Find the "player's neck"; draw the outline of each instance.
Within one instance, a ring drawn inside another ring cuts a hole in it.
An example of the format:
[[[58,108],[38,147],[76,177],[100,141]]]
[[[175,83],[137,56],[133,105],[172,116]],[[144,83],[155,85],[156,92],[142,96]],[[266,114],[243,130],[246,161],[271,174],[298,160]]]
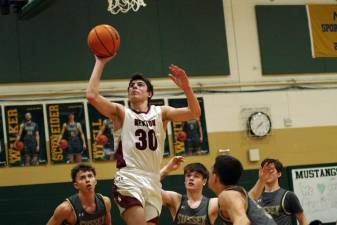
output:
[[[95,203],[95,192],[81,192],[81,190],[78,194],[81,202],[83,205],[89,205],[93,203]]]
[[[194,201],[199,201],[202,197],[202,190],[198,190],[192,191],[188,190],[187,192],[187,196],[189,200]]]
[[[131,102],[130,104],[130,108],[135,111],[138,112],[147,112],[149,107],[148,102],[149,101],[145,101],[141,102]]]
[[[278,181],[276,180],[275,182],[267,183],[265,186],[265,192],[273,192],[279,189],[280,187]]]

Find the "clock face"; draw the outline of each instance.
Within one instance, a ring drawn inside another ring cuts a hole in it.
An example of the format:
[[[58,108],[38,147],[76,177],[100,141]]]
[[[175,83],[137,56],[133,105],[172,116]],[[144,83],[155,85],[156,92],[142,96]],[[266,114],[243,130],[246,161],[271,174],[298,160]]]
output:
[[[255,112],[249,117],[248,124],[250,131],[254,136],[262,137],[268,134],[271,130],[271,121],[268,115],[262,112]]]

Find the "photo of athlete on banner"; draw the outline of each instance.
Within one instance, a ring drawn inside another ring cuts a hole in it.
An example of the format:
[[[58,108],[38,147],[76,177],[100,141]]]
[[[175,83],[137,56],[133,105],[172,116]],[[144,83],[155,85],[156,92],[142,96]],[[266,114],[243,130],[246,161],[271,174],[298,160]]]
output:
[[[47,163],[46,149],[43,105],[12,105],[10,106],[5,106],[5,119],[7,139],[8,158],[8,162],[10,166],[34,166]]]
[[[84,110],[84,106],[83,102],[77,102],[73,103],[63,103],[47,104],[48,123],[48,127],[50,144],[50,155],[52,163],[76,163],[88,160],[88,153],[86,135],[85,115]]]
[[[172,122],[172,126],[173,146],[175,151],[175,155],[201,155],[208,154],[209,152],[208,140],[207,133],[205,115],[203,99],[202,98],[198,98],[201,110],[201,114],[200,118],[198,118],[184,122]],[[186,99],[169,99],[169,105],[173,107],[183,107],[187,106]]]
[[[114,160],[115,153],[118,146],[118,142],[120,134],[120,130],[114,130],[113,122],[108,118],[99,113],[93,106],[88,103],[88,109],[90,129],[90,133],[92,150],[92,154],[93,160],[101,161]],[[115,102],[124,105],[124,101],[113,101]]]
[[[170,148],[169,146],[168,133],[166,129],[166,136],[167,138],[165,140],[165,144],[164,148],[163,157],[167,157],[170,156]],[[160,106],[165,105],[164,99],[151,99],[150,105],[155,105]]]
[[[2,111],[2,107],[0,107],[0,167],[6,166],[6,154],[4,141],[3,124]]]

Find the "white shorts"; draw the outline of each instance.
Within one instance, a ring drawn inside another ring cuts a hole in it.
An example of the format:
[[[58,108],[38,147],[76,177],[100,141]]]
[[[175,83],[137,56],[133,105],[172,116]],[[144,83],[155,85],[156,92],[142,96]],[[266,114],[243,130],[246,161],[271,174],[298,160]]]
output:
[[[162,205],[161,190],[162,186],[159,178],[159,174],[149,174],[142,171],[142,175],[139,171],[129,171],[121,170],[117,172],[115,177],[113,181],[113,195],[117,204],[121,214],[128,208],[132,206],[138,205],[144,208],[146,222],[160,216]]]

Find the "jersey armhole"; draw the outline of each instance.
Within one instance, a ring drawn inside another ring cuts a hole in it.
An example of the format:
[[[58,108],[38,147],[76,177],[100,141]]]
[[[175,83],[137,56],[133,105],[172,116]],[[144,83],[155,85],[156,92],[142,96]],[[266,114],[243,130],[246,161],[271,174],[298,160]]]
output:
[[[178,208],[174,217],[173,223],[173,225],[176,220],[177,216],[181,209],[182,204],[183,204],[184,195],[180,195],[180,203]]]
[[[96,194],[99,200],[100,199],[102,201],[104,208],[105,213],[107,211],[104,199],[103,195],[99,193],[96,193]]]
[[[212,199],[208,198],[207,199],[207,219],[211,224],[210,215],[210,209],[209,204],[210,206],[210,200]]]
[[[288,212],[285,207],[285,200],[286,196],[289,191],[285,191],[285,192],[282,197],[281,202],[281,207],[284,213],[288,215],[291,215],[291,212]]]
[[[74,207],[72,201],[68,198],[67,197],[65,201],[68,202],[68,203],[72,209],[72,211],[75,217],[75,224],[77,224],[77,212]]]

